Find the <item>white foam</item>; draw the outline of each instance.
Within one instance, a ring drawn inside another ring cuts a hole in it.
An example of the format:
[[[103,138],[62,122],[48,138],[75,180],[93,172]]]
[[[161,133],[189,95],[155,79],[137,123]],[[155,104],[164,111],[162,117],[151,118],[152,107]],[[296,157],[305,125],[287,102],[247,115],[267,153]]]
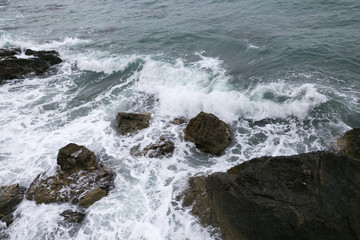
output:
[[[221,66],[221,60],[202,57],[201,61],[189,66],[185,65],[184,61],[179,59],[173,64],[167,62],[155,61],[148,56],[139,77],[139,81],[136,85],[136,90],[155,95],[159,100],[159,113],[163,116],[183,116],[189,118],[194,116],[201,111],[212,113],[229,122],[236,120],[240,117],[249,118],[257,120],[267,118],[286,118],[290,116],[295,116],[299,118],[305,117],[310,110],[322,103],[326,102],[327,98],[318,92],[315,84],[286,84],[282,81],[266,84],[261,84],[244,92],[237,91],[229,83],[230,77],[226,75],[225,71]]]
[[[64,239],[70,239],[69,231],[70,229],[64,225],[58,224],[63,221],[63,217],[59,214],[66,210],[75,210],[74,206],[67,204],[45,204],[37,205],[32,201],[24,200],[17,208],[14,214],[18,219],[12,224],[8,230],[10,237],[10,239],[14,240],[27,239],[56,239],[60,240]]]
[[[103,72],[107,74],[124,70],[129,64],[137,60],[139,57],[135,55],[113,55],[109,53],[105,52],[95,52],[97,51],[82,53],[73,53],[69,51],[61,52],[64,59],[77,66],[80,70],[93,71],[98,73]]]

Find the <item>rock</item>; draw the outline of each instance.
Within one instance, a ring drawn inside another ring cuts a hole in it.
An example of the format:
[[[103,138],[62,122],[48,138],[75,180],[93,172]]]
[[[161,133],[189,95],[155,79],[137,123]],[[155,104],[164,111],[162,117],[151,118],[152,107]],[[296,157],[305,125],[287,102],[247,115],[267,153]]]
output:
[[[97,201],[106,196],[107,196],[107,194],[104,190],[100,188],[96,188],[88,192],[80,199],[79,204],[80,205],[87,208]]]
[[[215,173],[208,176],[193,177],[189,181],[190,188],[183,193],[183,206],[187,207],[192,204],[192,213],[198,216],[200,221],[203,225],[211,225],[220,228],[223,240],[237,239],[241,240],[266,239],[270,240],[285,239],[302,240],[315,239],[319,240],[340,239],[360,239],[360,162],[347,157],[329,152],[315,152],[292,156],[256,158],[229,169],[226,173]]]
[[[4,222],[9,226],[13,221],[13,216],[12,214],[15,210],[18,204],[23,200],[26,189],[25,187],[21,187],[17,184],[12,184],[14,185],[4,186],[0,186],[0,220]]]
[[[69,144],[59,150],[58,161],[61,167],[55,176],[47,177],[43,174],[39,174],[35,180],[31,184],[26,194],[27,199],[36,201],[36,204],[56,202],[70,202],[76,204],[82,201],[83,198],[89,194],[93,194],[101,189],[106,196],[110,190],[114,187],[114,181],[115,175],[112,170],[97,163],[94,153],[83,146],[79,146],[75,144]],[[86,200],[87,204],[79,204],[86,207],[101,199],[97,197],[95,201]]]
[[[60,165],[62,171],[67,171],[71,170],[74,171],[78,171],[79,169],[90,170],[96,169],[100,167],[96,160],[95,154],[91,151],[86,148],[87,147],[76,145],[78,144],[71,143],[66,146],[60,149],[58,155],[57,160],[57,164]]]
[[[184,131],[185,135],[185,139],[194,143],[199,150],[216,155],[220,155],[231,143],[232,137],[229,127],[226,123],[218,119],[215,115],[201,112],[195,118],[191,119]]]
[[[67,210],[62,213],[59,215],[63,216],[65,221],[72,223],[81,223],[85,217],[85,214],[80,212],[76,212],[69,210]]]
[[[178,125],[180,125],[186,123],[186,122],[187,121],[182,118],[176,118],[170,122],[173,124]]]
[[[131,154],[138,157],[141,156],[147,156],[151,158],[157,157],[161,158],[162,157],[171,157],[175,148],[174,143],[171,141],[167,140],[163,137],[159,137],[161,138],[156,142],[152,144],[148,145],[142,150],[140,150],[140,145],[133,147],[130,151]]]
[[[50,68],[50,66],[60,63],[62,60],[58,57],[58,53],[55,51],[34,51],[29,49],[25,50],[25,55],[34,56],[27,58],[18,58],[17,55],[21,53],[21,49],[0,49],[0,84],[4,80],[8,80],[20,78],[32,75],[39,75],[43,73]]]
[[[119,114],[118,112],[116,119],[117,123],[117,127],[121,134],[124,135],[135,132],[142,129],[149,127],[151,117],[151,113],[128,113],[120,112]]]
[[[356,128],[346,132],[343,137],[337,139],[337,141],[332,143],[332,146],[334,150],[341,153],[346,155],[347,156],[356,160],[360,160],[360,128]]]

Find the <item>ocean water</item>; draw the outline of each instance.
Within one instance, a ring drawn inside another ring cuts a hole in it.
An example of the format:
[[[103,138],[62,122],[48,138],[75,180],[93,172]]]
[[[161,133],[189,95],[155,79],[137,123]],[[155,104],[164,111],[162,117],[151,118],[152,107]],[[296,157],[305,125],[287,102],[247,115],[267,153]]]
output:
[[[187,186],[189,176],[204,175],[225,170],[252,158],[267,155],[278,156],[330,149],[330,142],[348,130],[360,126],[360,0],[321,0],[317,1],[301,0],[242,0],[169,1],[159,0],[122,1],[110,0],[66,0],[62,1],[40,0],[0,0],[0,48],[16,47],[58,51],[64,62],[53,67],[44,75],[8,82],[0,86],[0,186],[15,183],[28,187],[39,173],[46,172],[49,176],[55,174],[57,151],[71,141],[94,151],[100,162],[113,168],[116,172],[115,189],[106,197],[97,202],[86,210],[86,218],[82,224],[64,224],[59,213],[68,209],[76,210],[76,206],[65,204],[37,205],[25,199],[16,210],[17,220],[7,229],[0,230],[8,234],[10,239],[97,239],[166,240],[221,239],[216,229],[204,228],[176,198]],[[230,125],[233,136],[233,143],[222,155],[217,157],[199,152],[192,143],[184,141],[183,134],[184,125],[174,125],[169,122],[176,117],[192,118],[201,111],[212,113]],[[150,127],[132,136],[120,136],[115,127],[116,112],[151,112],[153,116]],[[128,149],[139,144],[144,146],[157,140],[162,135],[174,141],[176,148],[172,158],[160,158],[132,157]]]

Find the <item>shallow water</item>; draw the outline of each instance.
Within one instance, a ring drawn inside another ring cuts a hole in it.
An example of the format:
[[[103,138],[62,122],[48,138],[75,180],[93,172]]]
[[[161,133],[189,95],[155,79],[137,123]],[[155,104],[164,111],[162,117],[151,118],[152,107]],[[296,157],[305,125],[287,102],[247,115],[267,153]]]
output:
[[[188,178],[196,174],[204,175],[224,170],[249,159],[265,155],[286,155],[329,149],[331,141],[340,136],[348,129],[360,126],[360,59],[359,50],[360,2],[354,0],[330,1],[211,1],[78,1],[30,1],[0,0],[0,48],[17,47],[39,50],[57,49],[64,62],[52,68],[43,76],[11,81],[0,86],[0,185],[18,183],[27,187],[40,172],[55,173],[57,150],[71,142],[86,146],[94,152],[102,163],[114,168],[117,174],[114,191],[87,209],[84,223],[80,225],[64,225],[59,213],[74,206],[63,204],[36,205],[30,201],[24,201],[15,212],[19,217],[6,232],[14,239],[217,239],[217,231],[201,227],[193,216],[175,198],[186,186]],[[215,157],[199,152],[192,144],[183,140],[184,125],[177,126],[169,123],[176,117],[192,118],[201,111],[212,113],[229,124],[235,140],[222,156]],[[134,112],[151,112],[153,116],[150,127],[133,136],[120,136],[115,128],[115,115],[119,111]],[[163,135],[175,142],[176,148],[173,157],[161,159],[130,156],[129,149],[139,144],[145,146]]]

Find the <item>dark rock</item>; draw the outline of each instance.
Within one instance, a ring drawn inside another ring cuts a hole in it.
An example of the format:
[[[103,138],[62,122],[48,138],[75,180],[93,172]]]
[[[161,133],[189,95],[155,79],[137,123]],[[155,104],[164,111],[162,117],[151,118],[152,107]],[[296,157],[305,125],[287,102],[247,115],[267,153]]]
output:
[[[60,63],[62,60],[58,57],[58,53],[54,51],[34,51],[29,49],[24,52],[26,53],[24,54],[34,56],[29,58],[19,58],[15,55],[22,53],[20,49],[0,49],[0,84],[4,80],[8,80],[20,78],[32,75],[39,75],[44,73],[51,66]]]
[[[128,113],[120,112],[119,114],[118,112],[116,119],[117,123],[117,127],[121,134],[124,135],[135,132],[142,129],[149,127],[151,117],[151,113]]]
[[[0,49],[0,60],[2,60],[10,58],[17,58],[14,56],[21,53],[21,49],[19,48],[11,48],[9,49]]]
[[[86,148],[87,147],[76,145],[78,144],[71,143],[66,146],[60,149],[58,155],[57,159],[57,163],[61,168],[62,171],[67,171],[71,170],[73,171],[77,171],[80,169],[89,170],[93,170],[99,168],[99,165],[96,160],[95,154],[91,151]]]
[[[186,123],[186,122],[187,121],[182,118],[176,118],[170,122],[173,124],[178,125],[180,125]]]
[[[6,223],[8,227],[13,221],[13,216],[12,214],[15,210],[18,204],[23,200],[26,189],[25,187],[21,187],[17,184],[12,184],[14,185],[4,186],[0,186],[0,220]]]
[[[27,55],[34,56],[47,62],[51,65],[53,65],[61,63],[62,61],[58,56],[59,54],[55,51],[54,50],[48,51],[34,51],[30,49],[26,49],[28,50],[25,50],[25,55]]]
[[[337,141],[332,143],[332,146],[334,150],[356,160],[360,160],[360,128],[356,128],[346,132],[343,137],[337,139]]]
[[[223,239],[240,239],[253,240],[261,239],[276,240],[283,239],[302,240],[315,239],[319,240],[346,239],[360,239],[360,162],[347,157],[328,152],[316,152],[292,156],[256,158],[229,169],[226,173],[215,173],[208,176],[194,177],[189,180],[190,188],[183,193],[183,207],[192,205],[192,213],[199,216],[200,222],[204,225],[211,225],[220,228]]]
[[[56,202],[70,202],[76,204],[80,202],[80,205],[87,207],[101,199],[99,194],[95,196],[96,200],[89,199],[91,195],[92,197],[96,191],[102,190],[102,197],[107,195],[110,190],[114,187],[114,181],[115,175],[112,170],[97,163],[94,153],[83,146],[79,146],[75,144],[70,144],[59,150],[58,163],[61,164],[61,168],[55,176],[47,177],[43,174],[38,175],[36,179],[31,184],[26,194],[27,199],[36,201],[36,204]],[[84,200],[86,204],[84,204],[80,201]]]
[[[199,150],[213,154],[219,155],[231,144],[232,136],[229,127],[226,123],[218,119],[215,115],[201,112],[195,118],[191,119],[184,131],[185,135],[185,139],[194,143]]]
[[[130,151],[131,154],[138,157],[141,156],[147,156],[151,158],[157,157],[161,158],[162,157],[171,157],[175,148],[174,143],[171,141],[167,140],[163,137],[159,137],[161,138],[156,142],[152,144],[148,145],[142,150],[140,150],[140,145],[133,147]]]
[[[69,210],[67,210],[62,213],[59,215],[63,216],[65,221],[72,223],[81,223],[85,217],[85,214],[80,212],[76,212]]]

